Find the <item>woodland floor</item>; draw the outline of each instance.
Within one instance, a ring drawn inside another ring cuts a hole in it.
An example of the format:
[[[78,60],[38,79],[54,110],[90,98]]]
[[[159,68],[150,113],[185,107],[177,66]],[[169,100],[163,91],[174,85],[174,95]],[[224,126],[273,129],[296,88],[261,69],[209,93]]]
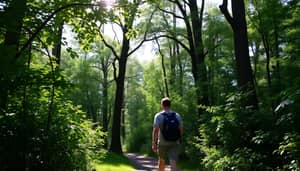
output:
[[[157,159],[151,157],[147,157],[142,155],[140,155],[133,153],[125,153],[124,155],[128,158],[136,170],[143,171],[157,171]],[[168,165],[166,165],[165,171],[170,171],[170,166]]]

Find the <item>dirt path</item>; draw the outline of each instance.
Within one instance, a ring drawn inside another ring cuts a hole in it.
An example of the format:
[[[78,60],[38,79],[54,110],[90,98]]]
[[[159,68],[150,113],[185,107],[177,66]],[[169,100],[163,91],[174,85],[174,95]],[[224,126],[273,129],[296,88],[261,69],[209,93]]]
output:
[[[124,155],[129,158],[129,159],[136,170],[143,171],[157,171],[157,160],[155,158],[143,156],[144,155],[140,155],[133,153],[125,153]],[[165,171],[170,171],[170,166],[166,166],[166,167]]]

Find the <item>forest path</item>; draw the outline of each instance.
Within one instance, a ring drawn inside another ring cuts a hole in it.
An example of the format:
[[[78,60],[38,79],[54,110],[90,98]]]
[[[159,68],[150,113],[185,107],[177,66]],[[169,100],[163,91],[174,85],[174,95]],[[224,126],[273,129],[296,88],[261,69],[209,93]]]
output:
[[[158,163],[157,159],[150,157],[148,157],[141,155],[133,153],[124,153],[124,154],[130,161],[136,170],[143,171],[157,171],[157,163]],[[165,171],[170,171],[170,167],[168,164],[165,169]]]

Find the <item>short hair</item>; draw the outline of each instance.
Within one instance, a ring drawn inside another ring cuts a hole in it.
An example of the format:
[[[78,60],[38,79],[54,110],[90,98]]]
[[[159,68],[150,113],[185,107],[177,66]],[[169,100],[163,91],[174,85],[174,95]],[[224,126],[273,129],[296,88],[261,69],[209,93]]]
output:
[[[167,97],[163,98],[161,101],[161,105],[165,106],[166,107],[170,107],[171,105],[171,100]]]

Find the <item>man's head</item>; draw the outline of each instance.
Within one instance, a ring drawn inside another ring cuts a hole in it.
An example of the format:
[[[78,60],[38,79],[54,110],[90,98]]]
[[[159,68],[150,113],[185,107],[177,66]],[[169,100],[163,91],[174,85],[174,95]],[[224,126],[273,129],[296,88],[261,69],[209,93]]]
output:
[[[161,101],[161,105],[163,109],[170,108],[171,106],[171,100],[167,97],[163,98]]]

